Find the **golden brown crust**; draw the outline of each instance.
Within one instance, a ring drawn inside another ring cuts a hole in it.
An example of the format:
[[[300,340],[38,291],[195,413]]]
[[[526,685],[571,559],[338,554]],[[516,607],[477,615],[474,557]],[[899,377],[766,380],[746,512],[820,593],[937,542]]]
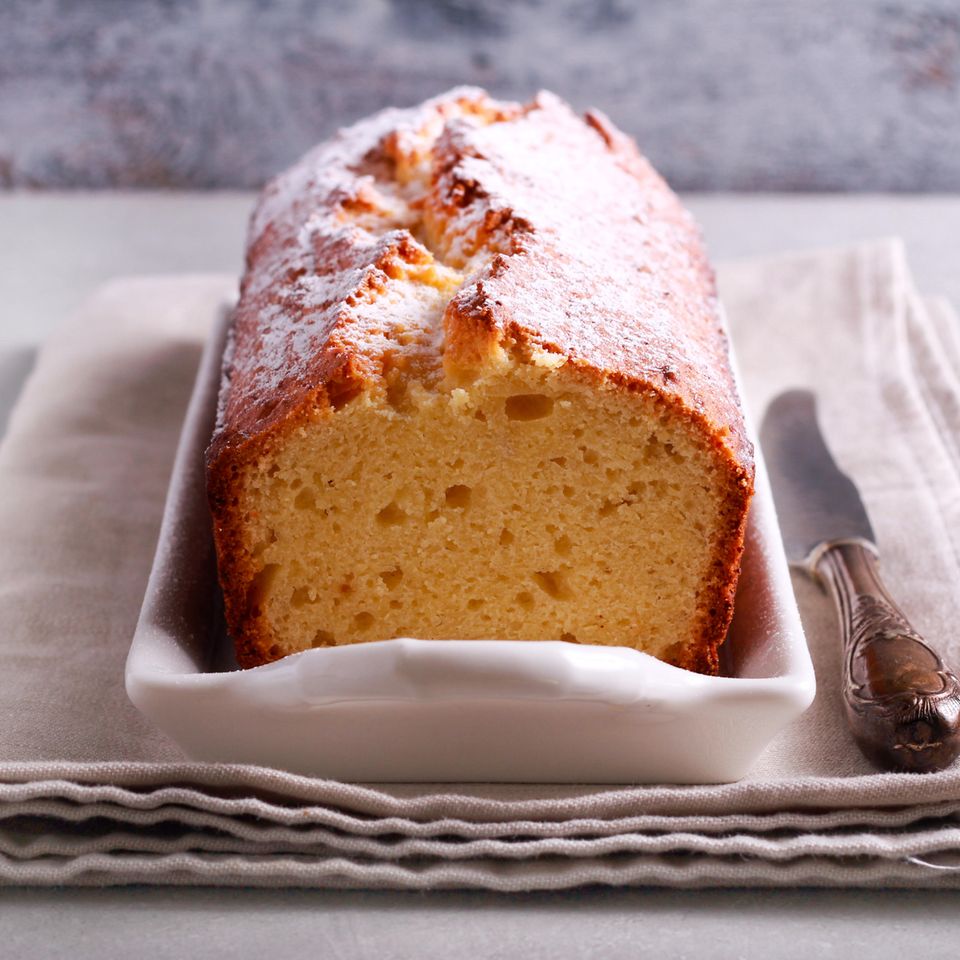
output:
[[[273,638],[257,604],[259,567],[245,543],[239,484],[244,471],[302,422],[326,415],[372,384],[382,383],[396,359],[395,329],[383,312],[392,277],[447,264],[468,274],[444,312],[444,365],[450,370],[481,368],[498,349],[526,358],[545,352],[566,358],[562,374],[592,381],[597,388],[649,393],[707,440],[725,468],[729,508],[726,533],[716,545],[715,575],[704,607],[701,648],[677,653],[677,665],[716,673],[717,651],[729,624],[753,476],[753,459],[733,382],[714,284],[698,229],[678,200],[630,141],[597,112],[581,120],[554,96],[542,94],[528,106],[494,103],[480,90],[459,90],[407,111],[385,111],[322,145],[267,187],[252,218],[244,281],[234,324],[232,353],[225,366],[219,423],[208,453],[208,484],[227,617],[243,667],[270,660]],[[401,224],[380,238],[351,226],[350,218],[382,202],[376,186],[407,176],[425,129],[434,132],[432,177],[422,186],[420,240]]]

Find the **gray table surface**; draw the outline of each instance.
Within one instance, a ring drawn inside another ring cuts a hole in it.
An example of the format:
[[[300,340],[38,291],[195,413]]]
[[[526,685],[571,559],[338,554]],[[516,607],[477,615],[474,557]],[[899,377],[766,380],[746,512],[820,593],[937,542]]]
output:
[[[549,894],[501,895],[469,892],[419,893],[133,888],[101,890],[0,890],[0,956],[14,958],[241,957],[441,958],[598,956],[608,960],[643,956],[717,958],[841,957],[898,958],[920,952],[928,958],[954,956],[960,951],[960,898],[949,892],[789,890],[680,891],[592,889]],[[110,194],[13,194],[0,197],[0,419],[4,417],[31,365],[37,345],[102,281],[116,275],[239,270],[249,194]],[[960,307],[960,197],[700,195],[685,198],[703,225],[715,260],[892,235],[902,236],[922,292],[944,294]]]

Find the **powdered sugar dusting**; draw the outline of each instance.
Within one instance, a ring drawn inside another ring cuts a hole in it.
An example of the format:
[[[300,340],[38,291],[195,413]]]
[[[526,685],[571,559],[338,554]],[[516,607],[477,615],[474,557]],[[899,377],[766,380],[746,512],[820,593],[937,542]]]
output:
[[[234,348],[225,360],[217,435],[239,442],[257,433],[338,377],[383,378],[389,370],[439,371],[442,353],[442,312],[463,278],[436,258],[423,242],[419,202],[430,181],[431,146],[448,118],[482,108],[488,101],[484,93],[464,87],[411,110],[388,110],[358,124],[310,152],[299,163],[268,184],[253,215],[248,240],[247,267],[233,329]]]
[[[736,456],[749,460],[709,268],[696,227],[672,193],[626,138],[601,117],[578,118],[559,99],[544,93],[526,107],[492,101],[481,91],[461,88],[410,110],[387,110],[339,134],[268,185],[251,221],[246,274],[236,317],[233,352],[226,360],[216,445],[240,443],[308,402],[335,405],[336,393],[387,383],[398,371],[438,385],[444,362],[483,363],[469,332],[479,329],[527,346],[527,355],[559,357],[606,380],[672,397],[715,427]]]
[[[695,223],[666,185],[628,140],[600,116],[586,124],[555,96],[543,94],[515,122],[475,127],[451,123],[437,144],[447,194],[468,190],[472,200],[459,219],[451,219],[461,247],[473,248],[475,238],[503,254],[459,291],[447,312],[448,356],[457,343],[456,328],[482,317],[511,339],[562,356],[575,365],[600,373],[604,379],[635,388],[647,387],[677,400],[708,423],[739,461],[749,462],[751,455],[732,378],[713,279]]]

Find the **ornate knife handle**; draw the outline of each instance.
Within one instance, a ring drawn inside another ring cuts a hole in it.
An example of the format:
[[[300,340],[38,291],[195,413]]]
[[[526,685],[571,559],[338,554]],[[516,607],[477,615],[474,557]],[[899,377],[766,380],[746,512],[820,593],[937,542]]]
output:
[[[948,766],[960,752],[960,682],[938,655],[913,628],[884,587],[879,574],[875,547],[865,541],[853,540],[828,543],[809,559],[811,567],[826,583],[840,611],[843,639],[843,701],[852,733],[865,756],[883,769],[913,772],[932,772]]]

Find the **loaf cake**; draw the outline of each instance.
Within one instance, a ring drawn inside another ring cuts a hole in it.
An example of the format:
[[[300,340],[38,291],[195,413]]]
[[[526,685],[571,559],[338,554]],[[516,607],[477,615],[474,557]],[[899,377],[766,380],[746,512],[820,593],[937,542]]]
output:
[[[555,96],[543,92],[527,105],[494,101],[481,90],[463,87],[411,109],[385,111],[342,131],[267,185],[252,217],[243,282],[225,360],[217,424],[207,456],[208,490],[227,622],[241,666],[258,665],[305,649],[391,638],[548,640],[630,646],[684,668],[714,674],[731,615],[753,478],[752,448],[745,434],[712,276],[696,224],[632,142],[597,111],[581,118]]]

